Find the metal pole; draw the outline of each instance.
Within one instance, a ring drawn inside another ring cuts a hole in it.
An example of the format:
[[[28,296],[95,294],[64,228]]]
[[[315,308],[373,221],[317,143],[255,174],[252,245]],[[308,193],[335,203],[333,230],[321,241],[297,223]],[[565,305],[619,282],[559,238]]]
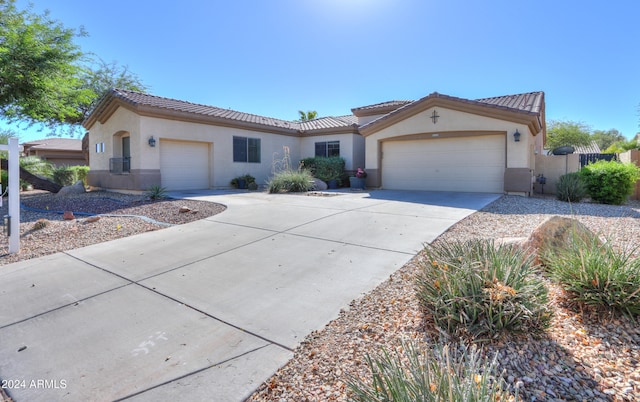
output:
[[[8,171],[9,181],[8,185],[9,195],[8,213],[10,217],[10,222],[9,251],[10,254],[18,253],[20,249],[20,209],[19,196],[20,186],[19,157],[18,138],[11,137],[13,138],[9,138],[9,152]]]

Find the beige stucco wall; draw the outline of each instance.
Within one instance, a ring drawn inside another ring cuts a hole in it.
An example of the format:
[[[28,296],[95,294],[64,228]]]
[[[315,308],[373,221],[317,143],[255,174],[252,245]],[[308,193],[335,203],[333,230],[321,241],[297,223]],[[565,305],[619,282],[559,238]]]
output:
[[[370,135],[365,138],[366,146],[365,164],[367,170],[373,174],[370,185],[377,185],[375,177],[379,175],[380,150],[381,142],[401,136],[412,135],[422,135],[422,138],[437,137],[442,138],[447,133],[457,133],[461,135],[483,132],[504,132],[506,136],[506,168],[523,168],[534,169],[535,163],[534,155],[537,149],[542,147],[535,141],[540,141],[529,130],[528,126],[524,124],[519,124],[495,118],[477,115],[470,113],[438,107],[433,107],[396,123]],[[515,142],[513,135],[517,129],[521,136],[519,142]],[[435,109],[438,116],[436,124],[432,120],[431,115]]]
[[[466,131],[470,132],[479,131],[503,131],[507,133],[507,167],[532,167],[531,146],[535,140],[525,124],[518,124],[498,119],[452,110],[437,108],[438,119],[435,125],[431,119],[431,114],[434,108],[424,111],[366,137],[366,165],[368,169],[378,169],[378,157],[379,149],[378,142],[398,136],[417,134],[434,134],[450,132]],[[522,134],[519,142],[513,141],[513,133],[517,130]]]
[[[283,158],[283,147],[289,147],[293,164],[297,166],[298,161],[297,157],[300,153],[299,138],[291,136],[220,126],[147,117],[141,117],[141,129],[144,134],[139,140],[138,146],[142,153],[140,159],[146,161],[145,169],[160,169],[160,154],[159,149],[148,147],[148,136],[153,135],[156,140],[179,140],[205,142],[213,144],[210,148],[212,153],[212,186],[216,188],[229,186],[229,182],[235,177],[247,174],[254,176],[259,184],[265,184],[271,174],[274,158]],[[233,162],[233,136],[261,139],[261,163]]]
[[[535,164],[534,176],[538,176],[542,174],[546,179],[546,184],[542,185],[538,183],[534,183],[534,193],[541,193],[556,194],[556,185],[560,177],[565,174],[572,172],[576,172],[580,170],[579,154],[561,155],[541,155],[539,154],[535,156],[536,161]]]

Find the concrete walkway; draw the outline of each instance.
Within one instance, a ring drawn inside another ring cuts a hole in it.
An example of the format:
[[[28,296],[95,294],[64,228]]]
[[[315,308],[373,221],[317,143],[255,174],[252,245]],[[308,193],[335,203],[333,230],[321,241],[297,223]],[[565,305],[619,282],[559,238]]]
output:
[[[294,349],[311,331],[321,329],[354,299],[381,283],[421,249],[454,223],[500,197],[495,194],[378,191],[355,193],[347,192],[332,196],[278,195],[216,191],[176,194],[172,196],[217,202],[229,206],[225,212],[201,221],[0,267],[0,378],[15,401],[103,401],[123,399],[135,401],[196,401],[201,400],[242,401],[292,357]]]

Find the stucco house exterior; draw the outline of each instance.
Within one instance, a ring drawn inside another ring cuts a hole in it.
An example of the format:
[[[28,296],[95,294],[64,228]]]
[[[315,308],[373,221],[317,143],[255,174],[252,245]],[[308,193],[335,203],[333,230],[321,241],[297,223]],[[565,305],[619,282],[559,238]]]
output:
[[[284,147],[288,149],[294,167],[302,158],[320,155],[344,157],[348,172],[363,166],[368,173],[367,185],[373,187],[446,191],[530,193],[536,154],[542,152],[545,133],[544,92],[536,92],[474,100],[470,100],[434,93],[416,101],[392,101],[354,108],[351,115],[320,118],[305,122],[288,121],[125,90],[114,89],[105,95],[83,124],[89,132],[90,172],[87,180],[91,186],[114,190],[142,191],[153,185],[160,185],[170,190],[225,188],[234,177],[250,173],[263,185],[271,175],[274,160],[282,158]]]
[[[26,142],[22,144],[24,156],[35,156],[48,161],[57,166],[64,166],[87,165],[82,150],[82,141],[78,139],[49,137],[44,139]]]

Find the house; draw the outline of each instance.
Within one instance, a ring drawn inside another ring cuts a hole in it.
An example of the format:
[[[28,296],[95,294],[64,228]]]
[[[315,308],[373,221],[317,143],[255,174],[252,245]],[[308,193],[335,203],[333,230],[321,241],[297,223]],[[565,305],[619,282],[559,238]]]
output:
[[[86,165],[87,163],[83,154],[82,147],[82,140],[69,138],[59,138],[52,137],[39,140],[31,141],[21,144],[23,147],[23,156],[35,156],[48,161],[57,166],[63,166]]]
[[[158,184],[171,190],[226,188],[232,178],[251,173],[262,184],[271,176],[274,162],[283,157],[283,149],[288,149],[294,167],[303,158],[316,155],[338,155],[344,158],[349,172],[363,166],[368,171],[367,186],[393,189],[410,189],[452,191],[530,193],[536,153],[541,153],[545,135],[544,92],[538,92],[474,100],[470,100],[434,93],[416,101],[392,101],[354,108],[351,115],[320,118],[304,122],[288,121],[114,88],[105,95],[83,124],[89,132],[90,170],[88,181],[91,186],[117,190],[143,190]]]

